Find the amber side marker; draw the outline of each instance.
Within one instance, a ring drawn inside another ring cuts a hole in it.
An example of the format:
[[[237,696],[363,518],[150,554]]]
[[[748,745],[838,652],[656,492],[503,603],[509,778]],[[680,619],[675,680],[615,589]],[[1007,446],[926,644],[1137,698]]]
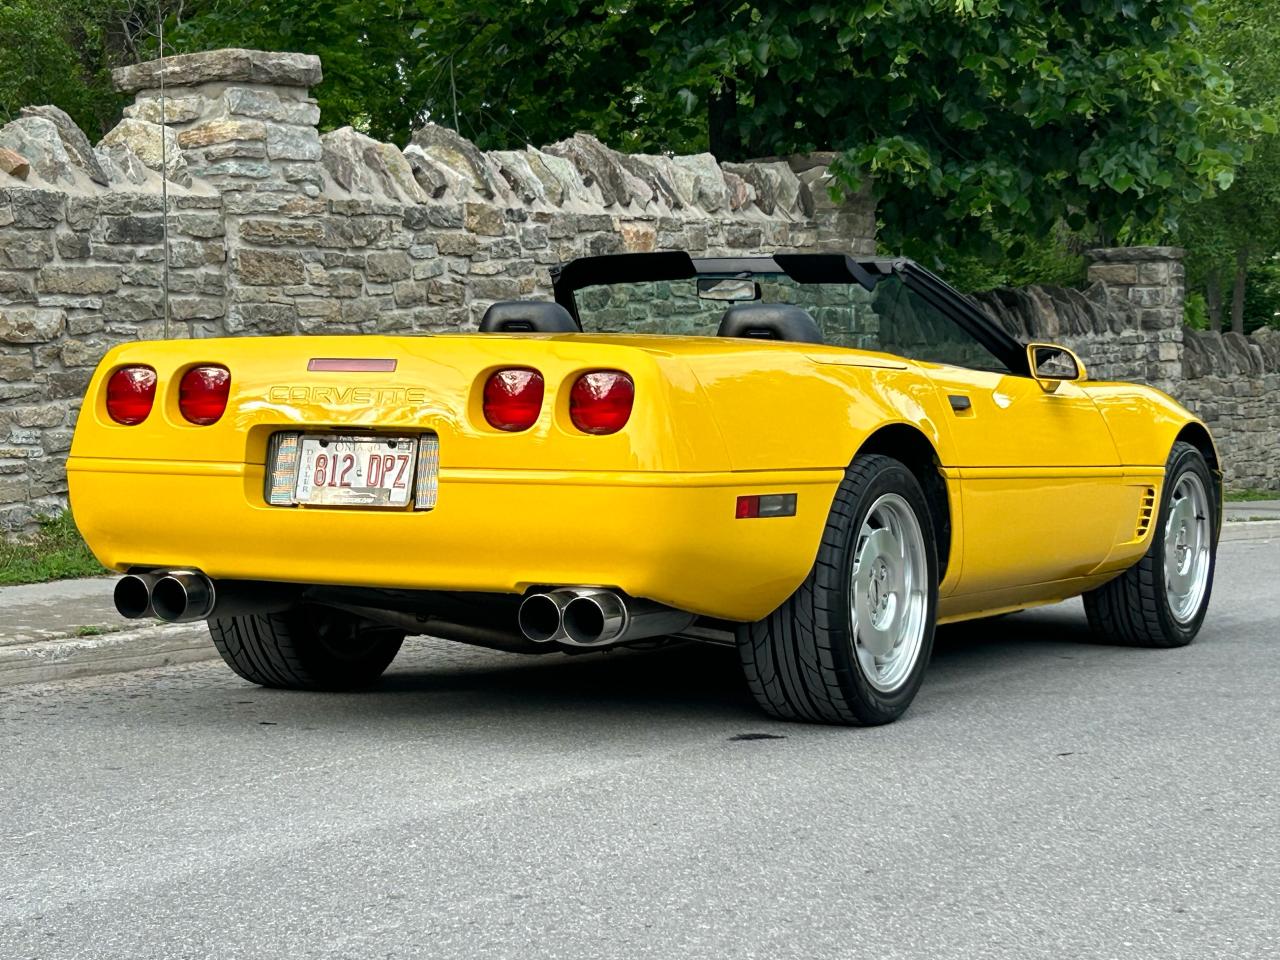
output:
[[[313,358],[309,360],[307,369],[311,372],[394,372],[397,367],[397,359],[349,358]]]

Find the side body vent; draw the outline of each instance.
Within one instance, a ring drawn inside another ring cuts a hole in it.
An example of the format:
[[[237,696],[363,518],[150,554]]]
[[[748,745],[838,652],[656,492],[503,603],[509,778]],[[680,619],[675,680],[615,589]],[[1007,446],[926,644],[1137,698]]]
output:
[[[1150,529],[1155,512],[1156,502],[1155,488],[1148,486],[1143,491],[1139,509],[1139,513],[1136,528],[1135,541],[1141,541],[1146,537]]]

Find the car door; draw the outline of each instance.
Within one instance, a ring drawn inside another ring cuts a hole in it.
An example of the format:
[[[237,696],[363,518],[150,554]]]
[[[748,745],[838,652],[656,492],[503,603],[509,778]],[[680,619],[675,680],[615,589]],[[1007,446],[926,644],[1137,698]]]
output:
[[[1133,494],[1125,489],[1119,455],[1103,418],[1091,398],[1075,383],[1065,382],[1049,393],[1030,377],[1013,371],[1016,358],[973,327],[977,317],[956,318],[965,305],[948,303],[946,290],[938,281],[917,290],[902,284],[877,304],[884,348],[919,361],[951,413],[947,426],[953,441],[944,469],[960,491],[961,572],[950,594],[961,596],[1084,577],[1104,561],[1116,543],[1120,518]]]

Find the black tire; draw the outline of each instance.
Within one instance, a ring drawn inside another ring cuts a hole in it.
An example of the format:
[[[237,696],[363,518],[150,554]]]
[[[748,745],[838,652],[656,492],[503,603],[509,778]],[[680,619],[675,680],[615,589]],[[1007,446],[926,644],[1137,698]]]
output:
[[[1191,643],[1201,628],[1211,595],[1215,570],[1220,505],[1218,485],[1202,454],[1192,445],[1180,441],[1175,443],[1166,466],[1166,479],[1150,547],[1141,560],[1111,581],[1083,595],[1089,625],[1096,635],[1113,643],[1154,648],[1180,647]],[[1176,618],[1168,600],[1164,562],[1166,525],[1174,489],[1188,471],[1198,475],[1208,498],[1210,534],[1208,577],[1203,596],[1195,615],[1182,623]]]
[[[860,456],[854,459],[837,491],[813,568],[802,585],[783,605],[761,621],[739,627],[737,644],[748,685],[760,707],[779,719],[851,725],[876,725],[891,722],[901,716],[917,693],[931,655],[937,607],[937,553],[927,501],[918,481],[905,465],[889,457],[877,454]],[[922,535],[927,574],[924,579],[924,633],[913,665],[903,681],[890,692],[880,691],[869,682],[853,646],[851,586],[859,535],[870,509],[885,494],[898,494],[912,510]]]
[[[209,620],[209,627],[215,645],[227,665],[242,678],[265,687],[295,690],[343,690],[367,686],[378,679],[398,654],[405,632],[373,624],[343,612],[321,607],[303,606],[281,613],[242,616]]]

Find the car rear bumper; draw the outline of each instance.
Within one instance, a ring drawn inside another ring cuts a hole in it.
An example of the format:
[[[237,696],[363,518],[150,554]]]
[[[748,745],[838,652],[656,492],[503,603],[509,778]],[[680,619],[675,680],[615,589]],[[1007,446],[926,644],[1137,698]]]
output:
[[[267,506],[263,497],[263,466],[252,464],[72,457],[67,466],[74,518],[93,551],[106,566],[121,571],[134,567],[195,568],[212,577],[391,588],[523,593],[529,586],[586,584],[613,587],[693,613],[736,620],[758,620],[790,596],[810,570],[842,470],[821,470],[688,473],[441,469],[438,506],[429,511]],[[797,493],[796,516],[734,519],[737,496],[772,493]]]

